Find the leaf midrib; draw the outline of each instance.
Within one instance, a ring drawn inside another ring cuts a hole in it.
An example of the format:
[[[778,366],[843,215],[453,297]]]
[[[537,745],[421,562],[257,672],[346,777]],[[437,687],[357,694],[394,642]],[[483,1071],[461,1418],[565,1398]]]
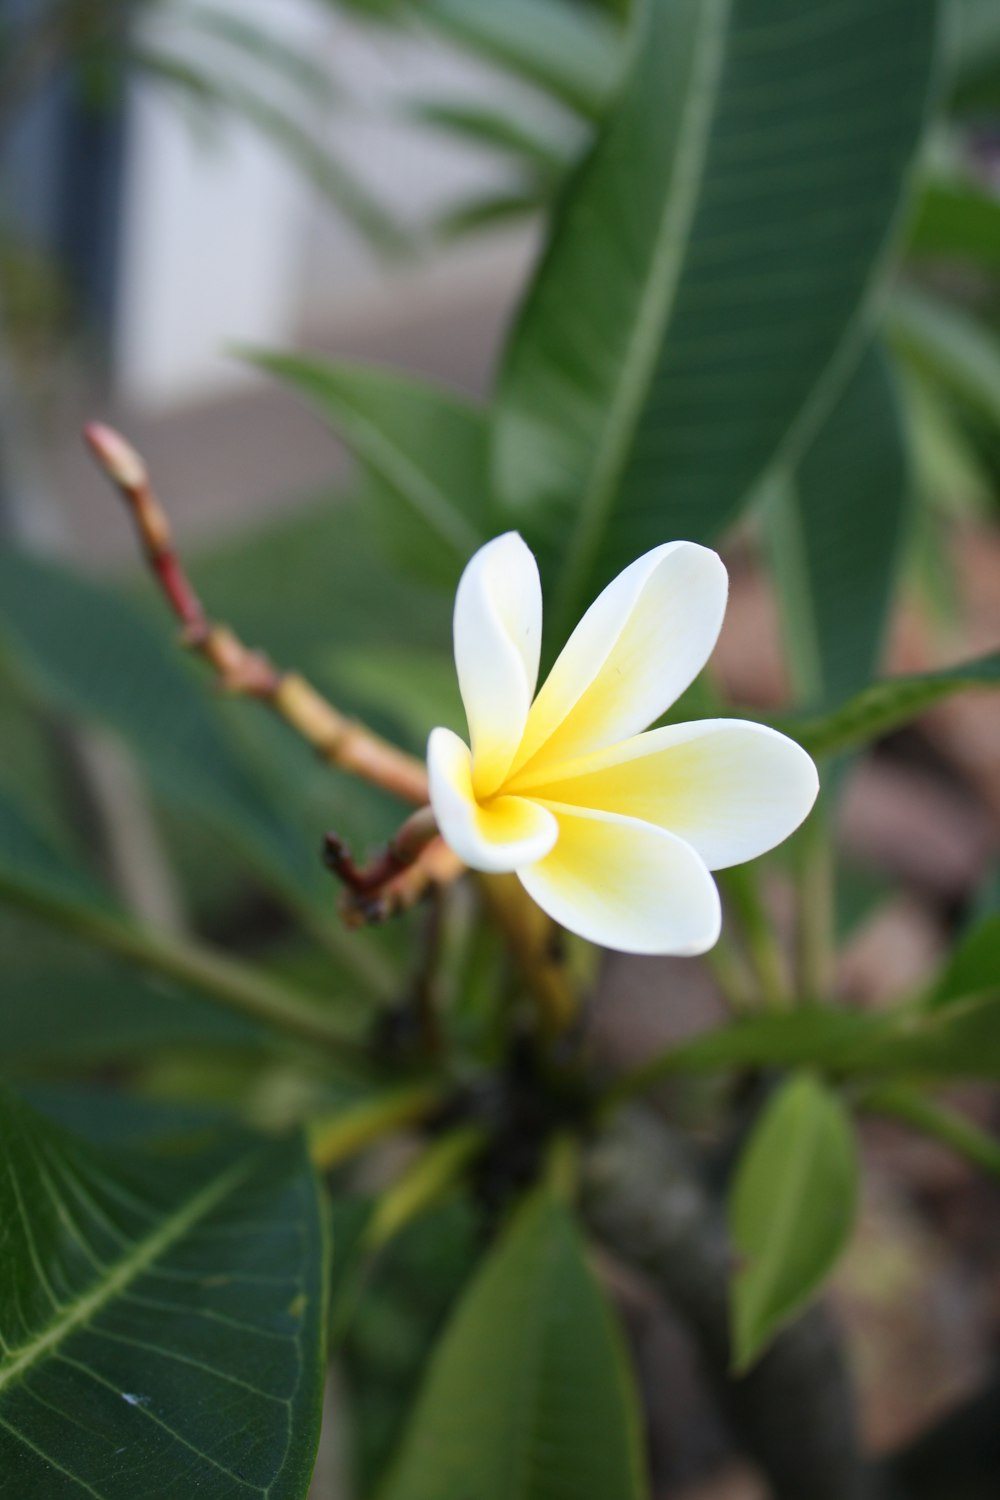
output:
[[[733,0],[699,0],[690,74],[691,86],[683,107],[670,186],[660,220],[649,271],[622,364],[622,375],[595,458],[592,482],[585,496],[567,554],[560,597],[560,622],[563,626],[596,553],[627,453],[628,439],[637,427],[644,398],[661,343],[664,324],[676,296],[691,239],[723,69],[729,18]]]
[[[0,1361],[0,1393],[82,1327],[86,1326],[109,1304],[228,1196],[250,1172],[253,1158],[247,1157],[229,1168],[194,1195],[183,1208],[171,1215],[151,1234],[136,1243],[132,1251],[118,1262],[81,1297],[48,1324],[42,1332]]]

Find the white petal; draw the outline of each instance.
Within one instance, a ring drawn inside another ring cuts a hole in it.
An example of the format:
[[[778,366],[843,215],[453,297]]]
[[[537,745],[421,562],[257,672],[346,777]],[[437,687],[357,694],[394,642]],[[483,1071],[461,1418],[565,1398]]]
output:
[[[542,626],[542,599],[537,563],[518,534],[510,531],[481,548],[467,564],[457,590],[453,625],[455,660],[472,743],[475,785],[480,796],[487,796],[498,788],[520,743],[537,680]]]
[[[673,703],[705,665],[716,643],[725,611],[728,583],[725,567],[715,552],[690,542],[673,542],[652,550],[623,571],[601,594],[582,619],[555,664],[531,710],[515,770],[535,758],[548,764],[595,751],[642,731]]]
[[[511,796],[495,797],[485,808],[477,802],[473,788],[471,755],[467,746],[451,731],[440,727],[432,731],[428,745],[428,766],[431,804],[440,831],[446,843],[469,867],[491,873],[509,872],[543,857],[554,846],[559,827],[553,814],[533,801]]]
[[[554,849],[541,861],[517,872],[522,884],[532,897],[558,924],[600,946],[630,953],[692,955],[707,951],[718,939],[721,921],[719,893],[704,863],[692,848],[674,835],[636,819],[552,805],[560,830]]]
[[[519,775],[511,780],[511,792],[639,818],[675,833],[696,850],[710,869],[720,869],[752,859],[781,843],[809,815],[818,791],[818,775],[812,758],[793,740],[765,726],[735,719],[716,719],[658,728],[576,761]]]

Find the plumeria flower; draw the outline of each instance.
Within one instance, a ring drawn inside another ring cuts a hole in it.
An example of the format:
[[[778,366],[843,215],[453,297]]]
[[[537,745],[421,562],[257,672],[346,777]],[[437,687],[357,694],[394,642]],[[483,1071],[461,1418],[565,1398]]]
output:
[[[720,633],[728,591],[727,571],[716,552],[683,540],[656,547],[626,568],[590,605],[536,696],[542,627],[542,596],[537,564],[519,534],[506,533],[481,548],[470,560],[459,583],[454,614],[454,650],[472,748],[446,727],[432,730],[428,748],[430,799],[440,834],[466,865],[484,872],[514,872],[538,905],[563,927],[609,949],[646,954],[698,954],[710,949],[720,935],[720,898],[710,872],[752,859],[782,842],[809,813],[819,789],[815,764],[798,744],[768,727],[736,719],[711,719],[648,730],[705,666]]]

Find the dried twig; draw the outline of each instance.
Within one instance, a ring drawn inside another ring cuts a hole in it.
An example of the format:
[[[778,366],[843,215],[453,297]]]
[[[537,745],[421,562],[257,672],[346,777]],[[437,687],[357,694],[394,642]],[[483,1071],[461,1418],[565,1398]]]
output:
[[[118,488],[133,515],[147,559],[176,618],[182,626],[184,644],[199,653],[215,670],[223,690],[256,698],[268,704],[333,765],[421,807],[429,799],[425,765],[338,711],[299,674],[279,671],[263,653],[247,648],[228,627],[210,620],[175,550],[168,521],[151,487],[146,466],[134,449],[115,431],[98,423],[85,428],[85,437],[100,466]]]

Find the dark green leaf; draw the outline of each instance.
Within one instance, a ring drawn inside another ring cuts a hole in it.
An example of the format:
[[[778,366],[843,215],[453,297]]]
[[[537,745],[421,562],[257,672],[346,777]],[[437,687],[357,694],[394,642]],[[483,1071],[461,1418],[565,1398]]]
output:
[[[1000,687],[1000,652],[932,673],[900,677],[875,683],[838,708],[817,717],[789,722],[784,726],[814,757],[825,757],[862,747],[917,718],[939,701],[959,691]]]
[[[801,1075],[788,1080],[770,1100],[756,1124],[739,1164],[730,1197],[730,1231],[740,1263],[732,1288],[733,1365],[741,1372],[751,1366],[781,1326],[815,1294],[847,1243],[854,1221],[858,1184],[857,1152],[850,1118],[838,1097],[810,1075]]]
[[[301,1142],[260,1146],[245,1143],[206,1156],[158,1157],[108,1152],[81,1144],[8,1097],[0,1097],[0,1126],[6,1169],[0,1180],[5,1295],[0,1304],[0,1473],[11,1495],[133,1500],[141,1493],[167,1500],[270,1495],[273,1500],[299,1500],[306,1495],[318,1436],[324,1373],[324,1228],[317,1187]]]
[[[488,6],[480,0],[420,0],[413,9],[419,19],[524,80],[539,86],[564,104],[590,118],[599,117],[617,80],[621,53],[621,30],[607,19],[567,0],[493,0]]]
[[[467,1292],[434,1355],[401,1452],[380,1500],[633,1500],[645,1493],[640,1468],[634,1401],[609,1313],[588,1268],[575,1226],[563,1206],[542,1190],[527,1203]]]
[[[489,536],[485,456],[485,423],[481,410],[451,393],[418,380],[377,369],[269,354],[254,354],[253,363],[278,376],[315,403],[379,484],[373,492],[380,505],[385,533],[403,562],[427,579],[450,588],[471,552]]]
[[[866,685],[874,674],[881,651],[909,508],[910,476],[897,392],[890,368],[880,350],[869,350],[791,476],[777,484],[770,508],[775,569],[784,614],[786,647],[802,696],[823,702],[846,696]]]
[[[508,515],[535,545],[557,590],[559,623],[566,627],[592,591],[643,550],[674,536],[702,539],[716,534],[767,468],[820,418],[857,340],[857,317],[868,304],[895,226],[924,119],[936,47],[935,0],[827,0],[790,9],[783,0],[645,0],[629,77],[595,149],[562,198],[548,248],[513,335],[500,386],[496,447],[497,486]]]

